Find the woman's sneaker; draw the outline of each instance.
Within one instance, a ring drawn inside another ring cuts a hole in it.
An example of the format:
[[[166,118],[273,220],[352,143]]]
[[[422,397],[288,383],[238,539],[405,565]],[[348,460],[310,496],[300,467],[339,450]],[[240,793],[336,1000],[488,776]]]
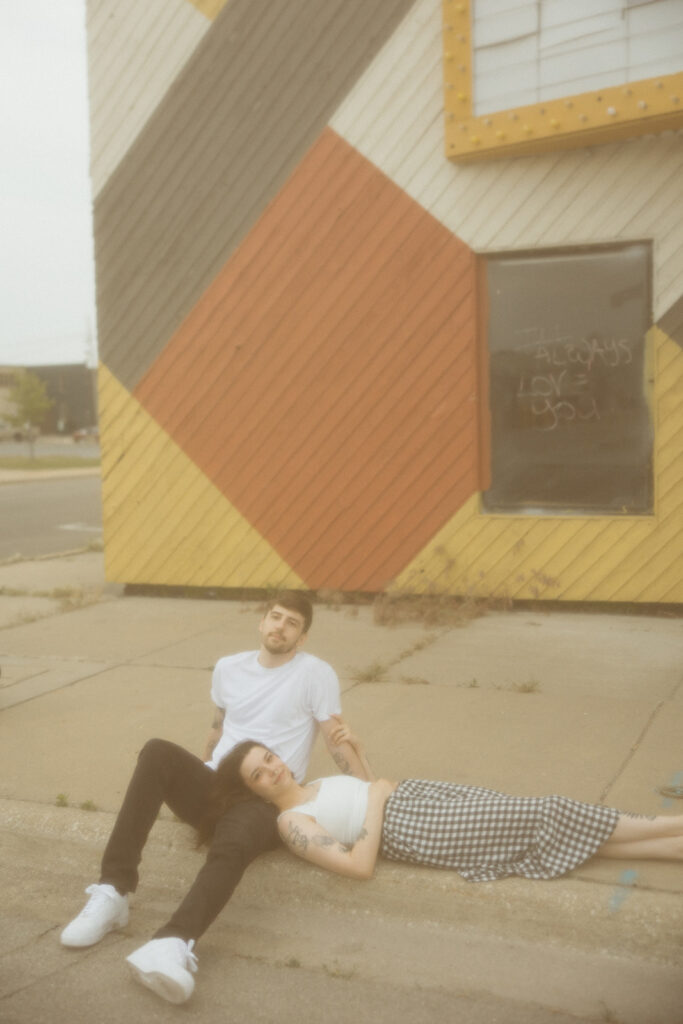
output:
[[[90,895],[90,899],[78,916],[65,927],[61,934],[61,944],[71,947],[86,947],[97,943],[109,932],[115,929],[124,927],[128,922],[128,897],[122,895],[110,884],[93,884],[84,891]]]
[[[170,1002],[178,1004],[186,1001],[193,992],[195,983],[192,974],[197,971],[197,958],[192,951],[194,940],[187,942],[178,937],[165,937],[149,941],[126,958],[137,981]]]

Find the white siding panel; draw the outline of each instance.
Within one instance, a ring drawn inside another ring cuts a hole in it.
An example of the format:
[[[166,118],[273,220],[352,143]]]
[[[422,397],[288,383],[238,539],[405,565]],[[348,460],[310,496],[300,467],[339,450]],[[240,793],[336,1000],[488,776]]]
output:
[[[444,155],[440,5],[434,0],[419,0],[331,119],[330,125],[433,215],[478,252],[651,238],[654,242],[654,316],[661,316],[683,292],[683,252],[676,239],[681,237],[683,161],[683,135],[670,133],[612,144],[515,159],[464,165],[452,164]]]
[[[94,197],[98,193],[129,148],[212,22],[185,0],[90,0],[88,7],[89,88],[92,132],[91,139],[91,173]]]

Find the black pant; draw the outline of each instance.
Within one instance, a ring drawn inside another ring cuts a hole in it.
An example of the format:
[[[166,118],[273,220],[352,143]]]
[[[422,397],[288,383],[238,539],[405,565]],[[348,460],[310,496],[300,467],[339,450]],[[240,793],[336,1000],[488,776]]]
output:
[[[163,802],[182,820],[194,826],[198,824],[206,808],[214,773],[201,760],[177,745],[161,739],[151,739],[143,747],[102,859],[100,882],[111,884],[122,894],[135,891],[138,881],[138,866],[149,833]],[[199,938],[226,904],[248,864],[261,853],[278,845],[278,837],[275,808],[257,798],[233,806],[219,820],[203,866],[186,896],[167,924],[158,930],[155,937],[176,936],[186,940]]]

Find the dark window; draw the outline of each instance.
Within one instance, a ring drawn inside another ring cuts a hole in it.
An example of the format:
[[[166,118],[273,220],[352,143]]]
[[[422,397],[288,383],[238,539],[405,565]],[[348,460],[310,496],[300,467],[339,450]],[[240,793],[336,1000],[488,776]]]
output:
[[[566,252],[538,252],[487,257],[485,276],[488,300],[489,401],[491,422],[491,486],[483,495],[484,510],[607,513],[651,513],[653,508],[652,425],[646,369],[646,333],[651,325],[651,250],[647,242]]]

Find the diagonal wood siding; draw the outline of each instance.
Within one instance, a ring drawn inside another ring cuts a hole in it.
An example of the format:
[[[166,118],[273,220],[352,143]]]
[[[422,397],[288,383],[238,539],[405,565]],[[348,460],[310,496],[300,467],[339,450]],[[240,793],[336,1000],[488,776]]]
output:
[[[329,130],[311,150],[288,183],[135,390],[135,397],[312,588],[325,585],[354,590],[379,590],[477,486],[475,267],[470,251]]]
[[[396,590],[447,592],[516,599],[582,600],[632,602],[683,602],[683,350],[661,331],[654,327],[647,342],[655,348],[656,370],[655,409],[656,413],[655,462],[656,515],[615,519],[611,517],[482,515],[479,496],[475,494],[396,579]]]
[[[259,0],[231,0],[206,34],[99,195],[95,207],[95,236],[100,352],[107,365],[128,388],[133,388],[322,130],[330,114],[410,6],[409,0],[330,0],[321,6],[317,0],[294,0],[282,5]]]
[[[173,81],[209,27],[211,14],[199,4],[193,5],[185,0],[91,0],[87,5],[87,30],[89,73],[91,172],[93,196],[97,196],[141,131]],[[216,0],[212,7],[221,8],[226,0]]]
[[[101,83],[124,74],[127,55],[145,113],[129,136],[108,116],[104,93],[92,111],[97,152],[112,156],[95,204],[101,378],[106,560],[109,577],[123,581],[214,586],[299,586],[373,590],[388,587],[565,600],[674,601],[683,600],[683,351],[680,340],[683,269],[682,138],[672,134],[591,149],[457,167],[443,158],[441,24],[439,0],[267,4],[261,0],[231,0],[213,20],[206,3],[170,0],[155,22],[141,14],[138,36],[118,35],[104,63],[104,35],[95,45]],[[650,517],[482,516],[479,492],[486,482],[486,425],[480,430],[483,304],[477,308],[473,253],[646,239],[653,240],[655,318],[648,344],[654,361],[656,509]],[[155,84],[145,85],[139,42],[159,32],[168,42],[172,24],[184,26],[177,55]],[[110,0],[90,0],[90,11],[111,9]],[[119,10],[134,19],[133,0],[122,0]],[[127,86],[110,109],[122,111]]]

